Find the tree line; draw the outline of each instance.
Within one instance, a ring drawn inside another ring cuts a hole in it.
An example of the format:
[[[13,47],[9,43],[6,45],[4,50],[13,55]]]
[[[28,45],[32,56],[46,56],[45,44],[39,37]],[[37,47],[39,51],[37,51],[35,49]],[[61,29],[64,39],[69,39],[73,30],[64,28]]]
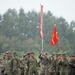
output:
[[[39,28],[40,16],[40,12],[37,12],[33,10],[31,11],[25,12],[23,8],[20,8],[19,12],[14,9],[9,9],[3,14],[4,15],[0,14],[0,53],[2,53],[8,51],[8,50],[12,51],[16,50],[14,51],[23,51],[27,53],[27,52],[32,51],[36,52],[40,52],[41,48],[41,41]],[[52,11],[47,11],[49,12],[44,12],[43,25],[43,30],[45,34],[44,41],[44,51],[46,51],[48,53],[63,53],[61,52],[65,53],[70,54],[68,55],[75,53],[75,26],[75,21],[71,21],[69,24],[63,17],[57,17],[53,15],[54,14],[50,12]],[[52,47],[50,43],[51,43],[51,42],[53,31],[54,24],[56,24],[57,29],[59,37],[60,43],[59,41],[60,45],[60,49],[58,45],[58,44],[53,47]]]

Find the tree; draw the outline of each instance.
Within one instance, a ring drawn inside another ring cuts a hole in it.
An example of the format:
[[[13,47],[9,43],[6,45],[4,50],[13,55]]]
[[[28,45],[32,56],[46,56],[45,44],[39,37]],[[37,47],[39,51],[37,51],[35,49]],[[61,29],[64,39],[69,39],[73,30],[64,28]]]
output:
[[[14,51],[12,50],[20,51],[24,51],[25,53],[29,51],[34,51],[34,52],[38,51],[38,53],[40,52],[41,48],[41,41],[39,27],[40,17],[40,13],[33,10],[28,12],[25,12],[23,8],[20,8],[19,13],[15,10],[17,9],[9,9],[2,15],[0,15],[0,51],[1,53],[6,51],[9,50]],[[48,12],[44,12],[43,23],[43,30],[45,34],[44,41],[43,39],[44,43],[44,50],[49,53],[63,52],[64,54],[64,52],[68,54],[72,54],[75,53],[74,48],[75,50],[75,39],[74,41],[75,35],[75,21],[72,21],[69,25],[68,22],[62,17],[57,17],[53,15],[49,10]],[[58,46],[56,45],[55,47],[51,47],[50,43],[52,38],[54,24],[56,24],[59,37],[60,41],[60,50],[58,50]]]

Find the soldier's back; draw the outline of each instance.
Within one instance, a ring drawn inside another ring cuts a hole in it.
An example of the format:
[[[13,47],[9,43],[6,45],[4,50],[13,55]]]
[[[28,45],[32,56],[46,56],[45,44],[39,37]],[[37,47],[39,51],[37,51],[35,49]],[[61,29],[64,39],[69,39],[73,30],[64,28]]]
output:
[[[70,75],[75,75],[75,60],[71,60],[69,64],[70,66]]]

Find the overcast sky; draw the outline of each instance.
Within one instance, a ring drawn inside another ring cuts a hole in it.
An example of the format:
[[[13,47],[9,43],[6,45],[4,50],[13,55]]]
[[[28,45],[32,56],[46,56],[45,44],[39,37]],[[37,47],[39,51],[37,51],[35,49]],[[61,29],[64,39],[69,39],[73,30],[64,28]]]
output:
[[[33,9],[38,12],[40,11],[40,5],[41,3],[44,7],[44,12],[51,11],[52,12],[54,16],[60,17],[61,16],[65,18],[67,22],[68,20],[69,24],[72,20],[75,20],[75,0],[0,0],[0,13],[3,14],[10,8],[14,8],[18,10],[17,11],[22,7],[25,11],[25,12],[33,10]]]

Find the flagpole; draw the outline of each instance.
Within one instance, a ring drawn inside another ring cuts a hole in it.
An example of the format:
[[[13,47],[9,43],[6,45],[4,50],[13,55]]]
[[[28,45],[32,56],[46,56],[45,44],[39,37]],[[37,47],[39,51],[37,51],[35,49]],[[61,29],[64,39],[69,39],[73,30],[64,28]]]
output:
[[[42,39],[42,52],[43,50],[43,37]]]
[[[42,10],[42,33],[43,31],[43,8]],[[43,49],[43,45],[44,45],[43,41],[43,37],[42,40],[42,51]]]
[[[60,43],[60,39],[58,42],[58,50],[61,50]]]
[[[40,16],[40,28],[41,38],[42,50],[43,52],[43,39],[44,35],[43,30],[43,5],[39,4],[41,5]]]

